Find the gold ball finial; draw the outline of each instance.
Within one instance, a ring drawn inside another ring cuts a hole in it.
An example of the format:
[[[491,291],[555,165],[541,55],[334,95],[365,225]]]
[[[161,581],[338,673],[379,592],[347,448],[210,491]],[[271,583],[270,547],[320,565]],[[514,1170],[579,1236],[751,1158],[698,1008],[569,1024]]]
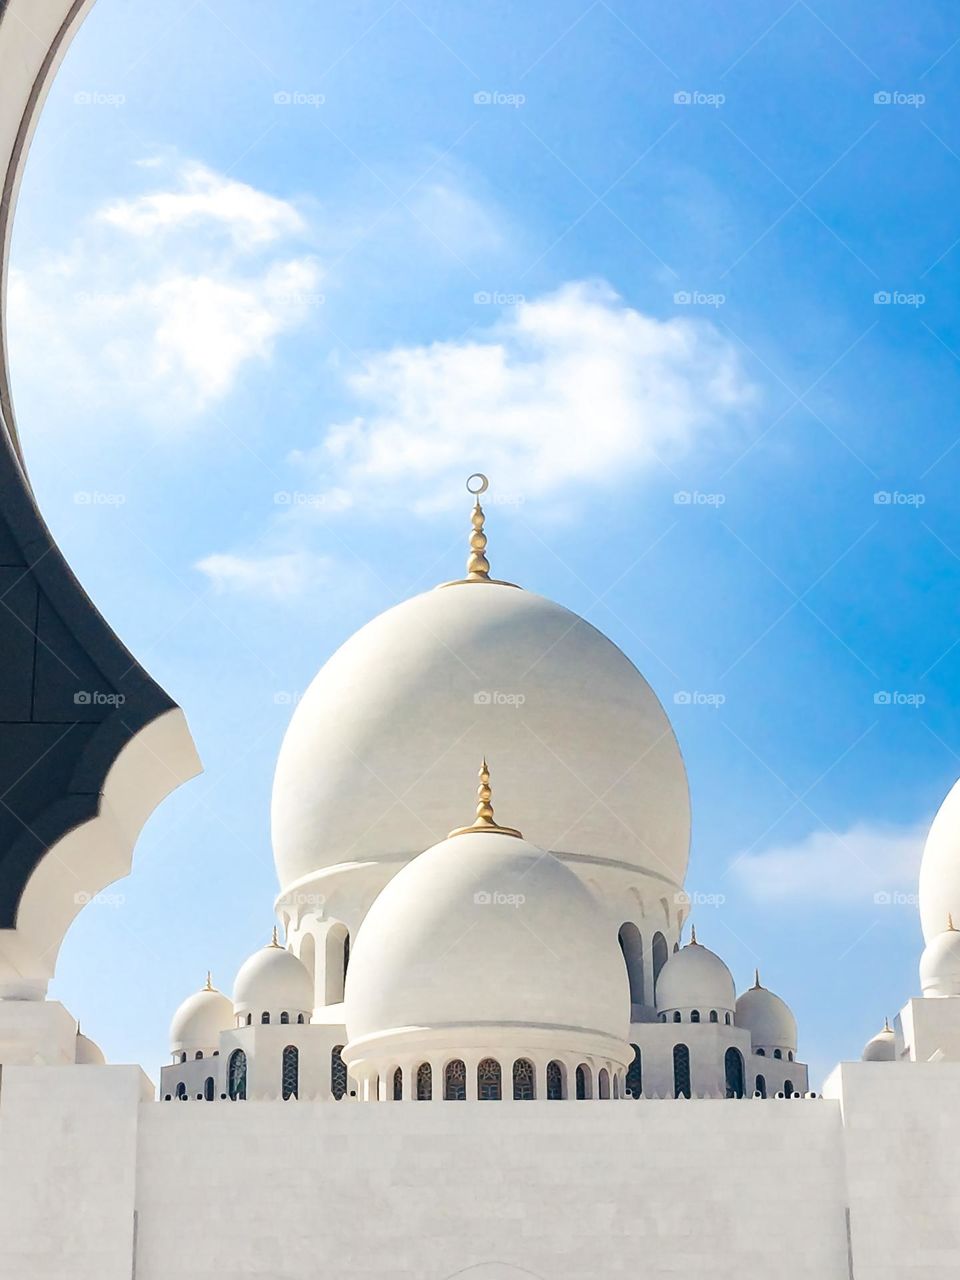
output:
[[[206,975],[206,983],[203,989],[206,991],[213,991],[214,989],[212,983],[212,972],[208,968]]]
[[[884,1024],[883,1031],[887,1033],[892,1033],[892,1029],[889,1024],[889,1020],[886,1015],[884,1019]]]
[[[274,924],[272,931],[272,937],[269,946],[279,949],[280,945],[278,938],[278,927]]]
[[[487,539],[484,528],[485,514],[480,502],[480,495],[486,492],[489,487],[488,477],[482,473],[477,472],[468,477],[465,487],[475,500],[471,515],[472,529],[469,538],[470,552],[467,559],[465,578],[441,584],[446,587],[468,583],[484,583],[515,587],[515,584],[491,578],[489,561],[486,555]]]
[[[696,933],[695,924],[691,924],[691,934],[690,945],[696,946],[700,945],[697,940]]]
[[[490,565],[485,553],[487,538],[484,531],[485,514],[480,504],[480,495],[489,488],[489,479],[481,473],[473,473],[466,482],[467,491],[476,498],[471,518],[473,529],[469,539],[470,551],[467,561],[467,580],[490,582]]]
[[[492,802],[492,789],[490,785],[490,770],[484,756],[479,773],[479,783],[477,789],[476,817],[472,825],[455,829],[449,833],[449,837],[478,832],[497,833],[522,838],[520,830],[499,825],[495,820]]]
[[[947,931],[956,931],[955,928],[952,912],[948,912],[947,917]]]

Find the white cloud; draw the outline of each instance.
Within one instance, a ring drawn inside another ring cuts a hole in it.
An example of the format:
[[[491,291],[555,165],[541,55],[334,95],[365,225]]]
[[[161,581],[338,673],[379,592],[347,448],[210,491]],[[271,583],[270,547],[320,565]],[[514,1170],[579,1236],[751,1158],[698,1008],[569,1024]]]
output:
[[[306,456],[327,479],[345,489],[369,488],[410,479],[441,489],[473,464],[496,473],[498,484],[514,493],[549,494],[571,484],[607,485],[655,464],[658,458],[673,459],[722,431],[754,401],[755,391],[743,372],[733,346],[707,321],[686,319],[659,320],[629,307],[604,283],[576,282],[512,310],[474,338],[393,349],[371,355],[347,381],[362,410],[354,419],[333,425],[319,447]]]
[[[130,199],[115,201],[101,210],[98,216],[101,220],[134,236],[149,236],[159,232],[218,223],[242,249],[247,249],[302,232],[304,228],[303,218],[291,204],[239,181],[228,178],[198,163],[183,165],[179,174],[179,189],[149,193]]]
[[[759,901],[801,900],[866,906],[883,905],[890,899],[908,905],[915,900],[920,860],[927,827],[921,826],[900,827],[862,821],[839,833],[820,829],[792,843],[773,847],[761,853],[748,852],[734,859],[730,869],[748,893]]]
[[[320,264],[285,241],[303,226],[299,213],[287,203],[197,165],[189,165],[172,177],[170,190],[115,203],[95,216],[65,253],[12,272],[9,299],[12,366],[15,380],[22,378],[36,396],[50,385],[49,368],[58,370],[54,391],[62,409],[77,406],[157,418],[168,428],[193,419],[231,391],[247,365],[270,360],[278,337],[301,326],[322,300]]]
[[[194,568],[203,573],[214,590],[219,594],[233,593],[278,600],[293,599],[325,577],[330,563],[324,558],[306,552],[298,551],[286,553],[244,556],[224,553],[211,554],[195,563]]]

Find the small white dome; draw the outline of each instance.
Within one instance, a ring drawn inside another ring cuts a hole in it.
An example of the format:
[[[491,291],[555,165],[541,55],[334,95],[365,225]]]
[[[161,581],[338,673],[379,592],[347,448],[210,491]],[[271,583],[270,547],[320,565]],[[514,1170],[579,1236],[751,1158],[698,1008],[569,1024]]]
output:
[[[212,987],[208,976],[208,986],[191,995],[179,1006],[172,1019],[169,1032],[171,1053],[206,1051],[217,1048],[221,1031],[231,1028],[234,1022],[232,1003],[223,993]]]
[[[761,986],[757,974],[755,986],[740,994],[736,1002],[735,1017],[736,1025],[750,1031],[752,1048],[779,1049],[795,1052],[797,1048],[798,1033],[796,1019],[787,1004],[776,994]]]
[[[691,942],[669,958],[659,975],[656,986],[656,1006],[659,1012],[698,1010],[705,1022],[710,1011],[729,1012],[735,1008],[735,985],[731,974],[725,963],[713,952],[696,941],[694,936]]]
[[[862,1061],[869,1062],[894,1061],[895,1057],[895,1037],[893,1031],[886,1022],[884,1028],[870,1039],[866,1044],[862,1052]]]
[[[95,1065],[100,1066],[105,1065],[105,1056],[97,1044],[89,1038],[81,1033],[78,1026],[75,1048],[75,1062],[79,1065]]]
[[[953,927],[952,917],[948,917],[948,929],[931,938],[922,955],[919,968],[922,993],[924,997],[947,997],[960,996],[960,932]]]
[[[274,940],[248,958],[238,972],[234,985],[233,1012],[238,1015],[252,1014],[258,1020],[265,1012],[274,1017],[283,1012],[291,1014],[310,1013],[313,1006],[313,982],[305,966],[293,953],[280,946],[274,933]]]
[[[924,940],[929,943],[942,931],[948,913],[952,913],[955,919],[960,920],[960,781],[957,781],[945,798],[932,823],[925,843],[919,876],[919,906]]]
[[[346,1023],[350,1043],[420,1028],[449,1037],[454,1043],[479,1030],[492,1050],[508,1034],[536,1029],[564,1044],[571,1035],[594,1034],[609,1053],[626,1048],[630,1003],[627,975],[616,937],[596,900],[576,874],[554,857],[520,838],[494,831],[455,835],[425,851],[397,873],[376,899],[357,933],[346,981]]]

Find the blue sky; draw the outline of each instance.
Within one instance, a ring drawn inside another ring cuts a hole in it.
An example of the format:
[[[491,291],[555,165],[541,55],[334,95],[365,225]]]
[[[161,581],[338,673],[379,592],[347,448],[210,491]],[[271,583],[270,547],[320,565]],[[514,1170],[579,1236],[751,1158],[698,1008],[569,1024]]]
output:
[[[494,569],[583,613],[635,659],[669,710],[690,770],[695,830],[688,889],[707,898],[695,911],[699,934],[747,985],[754,969],[795,1008],[814,1077],[850,1055],[916,990],[921,934],[912,898],[923,832],[960,769],[957,486],[960,349],[957,315],[960,20],[946,4],[846,3],[636,4],[280,3],[99,0],[68,54],[40,124],[21,194],[10,301],[13,389],[29,467],[47,518],[90,594],[128,645],[185,708],[207,772],[161,807],[142,835],[132,875],[81,914],[66,940],[53,989],[113,1058],[159,1067],[170,1013],[210,968],[226,990],[245,955],[269,936],[275,883],[267,823],[272,767],[293,701],[334,647],[377,611],[458,571],[464,551],[463,476],[482,467],[494,480],[488,521]]]

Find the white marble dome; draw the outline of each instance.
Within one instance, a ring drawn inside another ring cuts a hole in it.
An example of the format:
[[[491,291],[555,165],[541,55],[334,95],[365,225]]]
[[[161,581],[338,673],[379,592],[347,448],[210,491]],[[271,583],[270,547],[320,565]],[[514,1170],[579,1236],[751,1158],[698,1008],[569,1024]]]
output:
[[[949,791],[933,821],[925,843],[919,876],[919,908],[924,939],[928,943],[943,931],[948,913],[952,913],[956,920],[960,920],[960,780]]]
[[[90,1065],[101,1066],[106,1064],[105,1057],[101,1049],[93,1040],[81,1033],[78,1027],[75,1043],[75,1064],[80,1065]]]
[[[477,1031],[495,1043],[504,1031],[547,1030],[560,1038],[586,1032],[618,1049],[626,1049],[630,1004],[628,981],[616,935],[593,896],[576,875],[552,855],[519,838],[491,831],[450,837],[419,855],[389,882],[370,909],[356,937],[346,981],[345,1012],[350,1046],[422,1028],[434,1034],[449,1031],[452,1039]]]
[[[275,939],[271,943],[257,951],[244,962],[236,976],[233,997],[233,1013],[237,1015],[252,1014],[256,1021],[266,1012],[276,1017],[280,1012],[309,1014],[313,1006],[313,982],[305,966],[294,954],[278,944]]]
[[[948,917],[948,927],[931,938],[922,954],[919,968],[922,996],[936,998],[960,996],[960,932],[953,927],[952,917]]]
[[[861,1055],[864,1062],[882,1062],[895,1060],[895,1038],[893,1030],[886,1023],[884,1028],[870,1039],[864,1047]]]
[[[233,1006],[228,997],[208,983],[206,987],[192,994],[183,1001],[172,1018],[169,1034],[171,1054],[186,1052],[189,1056],[197,1051],[217,1048],[220,1032],[230,1028],[234,1025]]]
[[[496,765],[499,806],[514,815],[533,844],[563,854],[644,869],[673,887],[682,885],[687,865],[690,822],[686,772],[670,723],[654,692],[626,656],[593,626],[556,603],[507,584],[459,583],[428,591],[379,615],[347,641],[321,669],[295,710],[279,755],[272,796],[273,843],[278,877],[284,891],[335,865],[409,860],[461,822],[464,789],[483,753]]]
[[[735,1024],[750,1031],[752,1048],[777,1049],[796,1052],[798,1036],[796,1019],[789,1007],[779,996],[760,985],[758,975],[755,986],[743,992],[737,999],[735,1013]]]
[[[735,985],[731,974],[725,963],[711,950],[693,940],[669,958],[659,975],[656,986],[656,1004],[658,1011],[668,1013],[675,1011],[685,1012],[695,1009],[700,1011],[703,1022],[707,1020],[710,1011],[733,1012],[735,1005]]]

